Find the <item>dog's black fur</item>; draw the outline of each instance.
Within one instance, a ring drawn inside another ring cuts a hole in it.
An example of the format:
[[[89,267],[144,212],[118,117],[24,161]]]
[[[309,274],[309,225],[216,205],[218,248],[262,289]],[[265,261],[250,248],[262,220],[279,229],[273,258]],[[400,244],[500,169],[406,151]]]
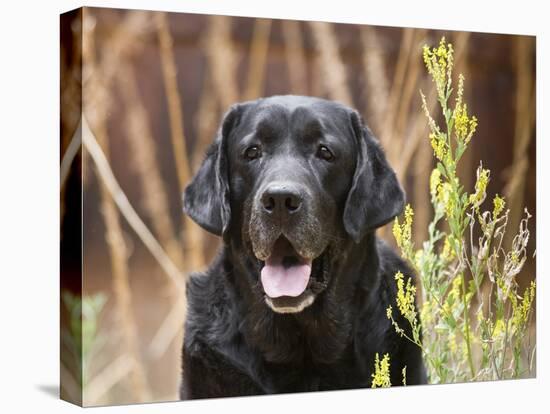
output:
[[[398,271],[412,278],[412,273],[398,255],[375,236],[375,229],[390,221],[403,210],[404,195],[377,142],[356,112],[340,104],[316,98],[292,96],[278,96],[235,105],[227,113],[217,136],[196,176],[184,194],[184,210],[202,227],[223,237],[223,247],[205,274],[193,275],[188,284],[188,310],[183,351],[183,373],[180,394],[182,399],[357,388],[371,386],[375,354],[389,354],[391,359],[391,381],[394,386],[402,383],[402,369],[406,366],[407,385],[426,383],[426,375],[419,348],[396,333],[386,315],[387,306],[395,306],[396,290],[394,275]],[[310,281],[306,292],[298,298],[269,299],[262,288],[260,271],[276,240],[282,237],[289,241],[299,256],[313,259]],[[262,207],[262,197],[275,182],[296,190],[300,208],[276,217]],[[293,313],[279,313],[287,304],[288,300]],[[302,309],[306,293],[312,301]],[[400,326],[407,327],[408,323],[396,316]]]

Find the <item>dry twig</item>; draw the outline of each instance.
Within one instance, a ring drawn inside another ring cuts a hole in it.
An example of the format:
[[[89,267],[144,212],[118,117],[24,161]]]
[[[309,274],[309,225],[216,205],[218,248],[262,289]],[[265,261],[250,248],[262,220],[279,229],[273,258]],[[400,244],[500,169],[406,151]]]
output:
[[[143,201],[152,221],[153,227],[162,245],[179,269],[183,269],[183,256],[181,246],[174,232],[175,227],[171,219],[166,189],[161,175],[156,157],[155,141],[152,134],[147,111],[139,95],[134,68],[129,64],[124,64],[119,78],[121,91],[126,109],[126,130],[128,134],[128,143],[134,156],[131,158],[139,175],[143,190]]]
[[[79,152],[81,147],[81,122],[79,121],[78,125],[63,155],[60,168],[60,185],[61,189],[63,189],[69,174],[71,166],[76,156]]]
[[[108,187],[103,181],[100,185],[101,209],[105,222],[107,243],[109,247],[113,280],[113,290],[116,301],[117,310],[122,322],[121,327],[125,348],[135,363],[130,375],[136,400],[140,402],[148,401],[151,396],[144,365],[141,359],[136,323],[132,311],[132,300],[129,282],[126,246],[117,210],[109,194]],[[108,162],[104,152],[108,155],[108,138],[106,122],[107,114],[107,105],[101,105],[101,102],[95,101],[91,103],[84,99],[83,113],[89,113],[94,117],[96,131],[99,142],[93,139],[95,153],[99,152],[103,158],[104,164],[108,166]],[[100,72],[96,64],[94,36],[92,30],[85,30],[83,42],[83,59],[90,73],[87,82],[83,83],[83,96],[90,95],[90,92],[96,92],[94,88],[103,76],[103,71]],[[83,142],[86,147],[91,135],[84,114],[82,120],[82,136]]]
[[[303,45],[303,37],[302,35],[299,21],[287,20],[281,20],[282,30],[284,39],[286,59],[288,70],[291,91],[296,94],[307,94],[307,63]]]
[[[389,88],[386,73],[386,63],[382,52],[383,50],[376,29],[371,26],[363,25],[359,27],[363,53],[363,65],[367,87],[365,93],[365,99],[371,115],[368,122],[370,127],[378,134],[381,130],[384,119],[387,109],[389,93]]]
[[[180,186],[179,190],[182,191],[189,180],[190,170],[187,155],[186,141],[184,132],[183,115],[181,96],[178,92],[177,70],[173,48],[173,42],[166,13],[162,12],[156,12],[154,17],[156,22],[164,85],[165,94],[167,99],[171,132],[171,136],[178,179]]]
[[[224,110],[228,109],[232,104],[238,101],[239,94],[236,79],[236,69],[237,65],[231,34],[231,18],[224,16],[210,16],[209,30],[206,36],[206,52],[208,59],[214,85],[214,89],[218,95],[219,99]]]
[[[407,74],[400,97],[397,112],[395,118],[395,124],[392,130],[392,143],[391,148],[397,149],[402,147],[401,143],[396,143],[395,139],[403,142],[405,133],[404,129],[411,114],[411,103],[413,95],[417,97],[418,85],[419,84],[422,65],[422,60],[414,53],[410,53],[407,68]],[[413,42],[413,48],[420,50],[422,42],[426,34],[426,30],[418,29],[414,31]],[[392,159],[397,159],[397,154],[393,155]]]
[[[397,112],[397,108],[401,94],[406,72],[406,67],[409,60],[409,54],[411,53],[414,34],[414,29],[408,28],[404,28],[402,34],[402,39],[395,70],[387,105],[387,111],[382,130],[380,132],[380,138],[382,145],[386,148],[388,148],[388,144],[391,137],[391,133]]]
[[[322,79],[326,90],[330,98],[353,107],[353,100],[347,82],[347,76],[345,66],[340,55],[337,38],[331,23],[321,22],[308,22],[315,40],[316,49],[320,59],[320,65],[316,66],[322,68]]]
[[[84,147],[88,150],[97,169],[98,173],[110,195],[116,204],[122,215],[159,264],[169,278],[173,281],[176,286],[184,292],[184,282],[185,278],[178,268],[166,253],[136,212],[128,200],[117,181],[101,148],[89,127],[85,117],[83,120],[83,133],[82,138]]]
[[[516,60],[517,82],[513,161],[507,172],[509,178],[504,190],[510,210],[510,228],[516,230],[519,225],[523,211],[522,207],[524,202],[526,177],[529,169],[529,156],[528,151],[533,135],[533,127],[535,122],[536,112],[535,96],[536,92],[532,66],[533,39],[525,36],[520,36],[516,41]],[[510,246],[514,232],[508,232],[506,244]]]
[[[248,100],[255,99],[261,96],[263,90],[267,59],[269,47],[269,40],[271,32],[272,19],[256,19],[255,22],[251,48],[249,55],[250,56],[250,60],[248,72],[248,80],[244,94],[244,100]]]
[[[73,373],[70,368],[66,367],[64,363],[60,362],[60,397],[67,400],[77,404],[81,404],[82,402],[83,392],[82,388],[78,382],[74,377]]]
[[[184,116],[181,101],[181,94],[178,93],[177,72],[173,48],[173,41],[170,33],[166,14],[160,12],[155,15],[160,46],[160,51],[165,91],[167,97],[171,129],[171,136],[179,184],[180,194],[190,180],[191,174],[190,170],[188,153],[183,123]],[[184,221],[184,242],[187,260],[182,263],[186,271],[193,269],[200,269],[204,264],[204,258],[200,242],[201,236],[201,229],[186,215]]]
[[[212,142],[219,122],[220,112],[213,85],[212,78],[208,70],[204,78],[196,119],[197,131],[197,141],[195,144],[192,157],[192,170],[197,171],[204,158],[207,148]]]
[[[100,401],[112,388],[114,386],[125,378],[134,368],[134,361],[127,355],[122,355],[113,361],[92,379],[86,387],[86,391],[84,401],[84,406],[97,405]],[[144,402],[150,402],[148,400]]]

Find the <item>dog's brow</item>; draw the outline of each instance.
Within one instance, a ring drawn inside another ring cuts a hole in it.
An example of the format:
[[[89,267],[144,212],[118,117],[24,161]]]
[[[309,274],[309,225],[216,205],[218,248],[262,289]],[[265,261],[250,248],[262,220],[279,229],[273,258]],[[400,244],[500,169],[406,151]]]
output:
[[[281,133],[280,128],[279,128],[267,119],[264,119],[257,123],[256,130],[256,134],[259,138],[263,139],[267,139],[274,138]]]
[[[307,138],[318,138],[322,133],[323,129],[321,123],[316,119],[312,120],[310,120],[305,123],[301,129],[302,135]]]

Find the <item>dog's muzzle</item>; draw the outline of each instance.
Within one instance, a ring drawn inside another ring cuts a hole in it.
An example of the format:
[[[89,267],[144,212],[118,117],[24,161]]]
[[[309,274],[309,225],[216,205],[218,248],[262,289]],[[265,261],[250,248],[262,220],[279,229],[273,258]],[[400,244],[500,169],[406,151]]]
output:
[[[254,254],[261,263],[261,272],[260,279],[267,304],[275,311],[281,313],[299,312],[313,303],[315,295],[310,288],[317,283],[314,279],[314,262],[325,250],[326,244],[317,233],[320,227],[316,212],[311,211],[312,203],[307,191],[297,183],[290,181],[272,181],[257,193],[249,225],[249,232]]]

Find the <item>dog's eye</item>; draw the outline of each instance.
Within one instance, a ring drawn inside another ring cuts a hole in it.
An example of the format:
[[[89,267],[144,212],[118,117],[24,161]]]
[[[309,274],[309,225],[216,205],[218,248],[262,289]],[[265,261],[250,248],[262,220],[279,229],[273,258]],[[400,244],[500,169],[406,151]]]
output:
[[[246,149],[244,153],[245,158],[249,160],[253,160],[259,158],[261,155],[261,151],[259,147],[257,146],[251,146]]]
[[[326,146],[322,145],[320,145],[317,152],[317,156],[322,159],[326,161],[331,161],[334,159],[334,155],[332,153]]]

